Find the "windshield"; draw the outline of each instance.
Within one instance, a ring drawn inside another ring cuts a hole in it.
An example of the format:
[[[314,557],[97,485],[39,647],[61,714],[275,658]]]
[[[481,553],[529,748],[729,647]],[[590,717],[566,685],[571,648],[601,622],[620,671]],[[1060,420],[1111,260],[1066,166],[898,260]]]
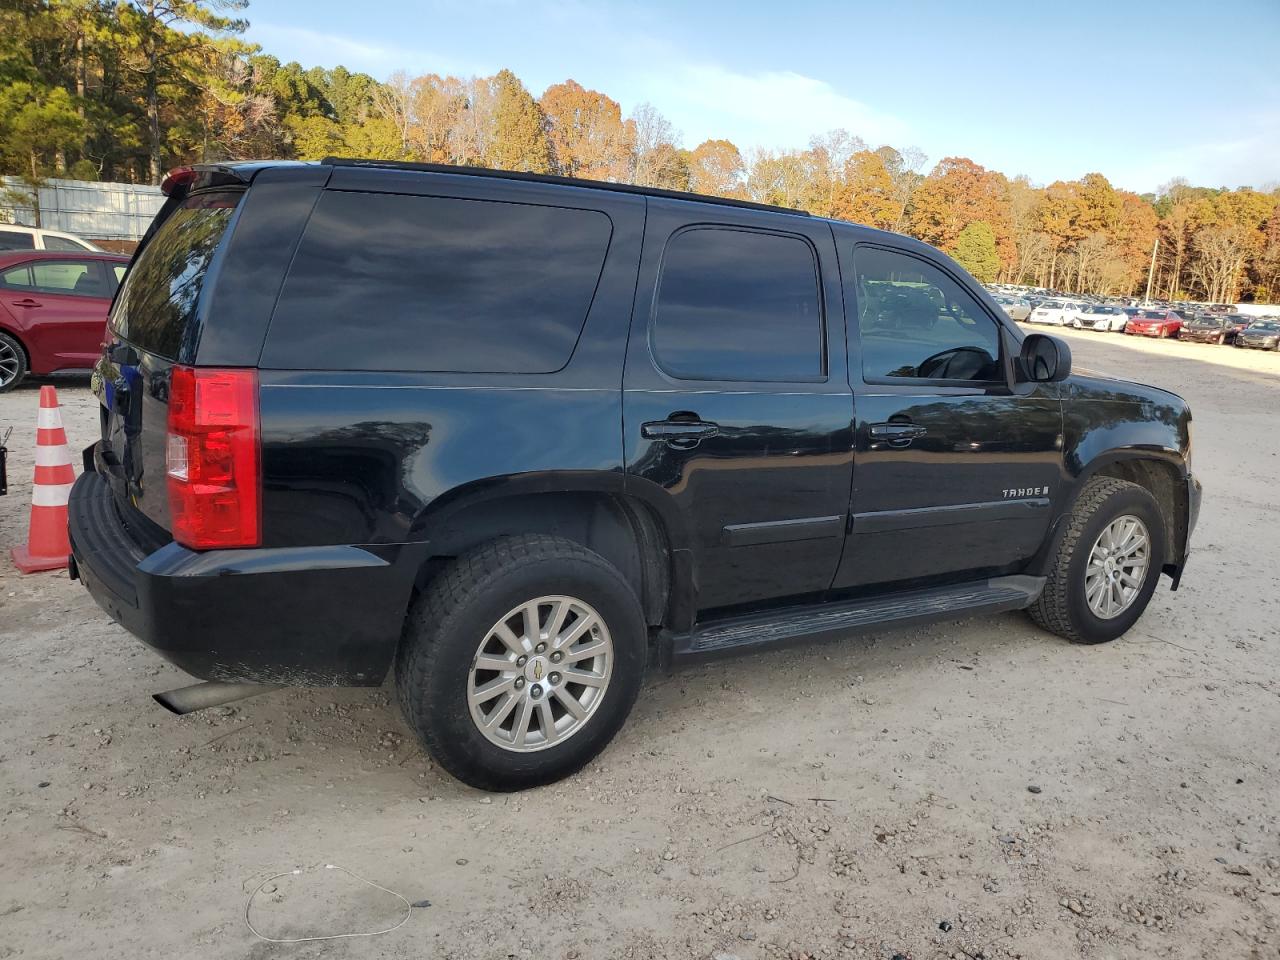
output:
[[[1143,310],[1138,313],[1139,318],[1162,320],[1166,318],[1166,312],[1157,310]]]
[[[1280,330],[1280,323],[1269,321],[1259,321],[1250,325],[1249,330],[1266,330],[1264,331]]]

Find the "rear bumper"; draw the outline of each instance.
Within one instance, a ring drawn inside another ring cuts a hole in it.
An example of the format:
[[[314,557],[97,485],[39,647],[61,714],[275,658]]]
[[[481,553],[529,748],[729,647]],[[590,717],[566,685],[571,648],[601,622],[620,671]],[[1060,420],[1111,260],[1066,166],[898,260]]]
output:
[[[88,471],[77,480],[69,498],[69,530],[72,553],[71,575],[84,583],[97,603],[124,627],[171,662],[200,679],[319,686],[381,684],[387,674],[401,630],[413,582],[399,545],[272,548],[194,552],[172,541],[149,554],[130,533],[103,477]]]

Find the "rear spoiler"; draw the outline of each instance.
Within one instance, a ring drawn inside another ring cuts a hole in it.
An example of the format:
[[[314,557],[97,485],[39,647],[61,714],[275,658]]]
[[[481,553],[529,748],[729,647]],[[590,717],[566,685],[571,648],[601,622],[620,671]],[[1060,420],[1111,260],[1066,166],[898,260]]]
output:
[[[268,167],[294,165],[290,163],[245,162],[245,163],[207,164],[179,167],[170,171],[162,182],[161,189],[167,199],[145,232],[131,258],[130,265],[145,248],[157,230],[193,191],[214,187],[246,187],[259,171]]]

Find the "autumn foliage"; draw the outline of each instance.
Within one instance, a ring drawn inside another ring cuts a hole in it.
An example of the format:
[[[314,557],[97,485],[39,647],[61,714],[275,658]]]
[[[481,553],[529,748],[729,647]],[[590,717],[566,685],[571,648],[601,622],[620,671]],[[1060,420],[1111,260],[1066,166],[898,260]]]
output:
[[[625,111],[619,101],[568,78],[536,96],[508,69],[487,77],[393,74],[383,81],[344,69],[283,64],[240,39],[247,0],[7,0],[0,8],[0,170],[34,185],[47,176],[155,182],[167,167],[191,162],[266,157],[309,159],[338,155],[482,166],[645,185],[770,203],[913,235],[952,253],[978,277],[1096,293],[1136,293],[1145,289],[1153,245],[1159,240],[1154,293],[1219,301],[1280,298],[1280,191],[1194,187],[1177,179],[1150,196],[1116,189],[1101,172],[1041,186],[991,170],[966,157],[945,157],[929,169],[919,149],[869,144],[847,130],[815,135],[805,147],[786,150],[745,149],[725,139],[710,139],[686,149],[678,130],[650,103]]]

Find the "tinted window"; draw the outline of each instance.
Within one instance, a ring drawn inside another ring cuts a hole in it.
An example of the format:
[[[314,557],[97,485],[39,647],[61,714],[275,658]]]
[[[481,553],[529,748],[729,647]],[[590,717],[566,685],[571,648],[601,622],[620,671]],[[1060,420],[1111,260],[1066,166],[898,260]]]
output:
[[[143,350],[171,359],[177,359],[184,347],[193,351],[198,335],[198,308],[204,279],[216,251],[226,231],[241,193],[213,193],[189,197],[165,220],[139,255],[123,286],[112,311],[111,328],[120,336]]]
[[[585,322],[611,237],[611,220],[601,212],[532,205],[432,197],[330,192],[323,194],[308,224],[271,323],[261,365],[285,369],[543,373],[557,371],[568,362]]]
[[[892,378],[916,378],[985,381],[1000,379],[998,326],[960,284],[938,268],[914,256],[862,246],[855,251],[858,324],[864,377],[869,379]]]
[[[54,251],[82,251],[88,249],[85,245],[71,239],[55,236],[45,235],[44,240],[44,249]]]
[[[88,296],[108,296],[95,263],[59,260],[38,262],[9,269],[0,274],[0,284],[6,287],[32,290],[46,293]]]
[[[7,230],[0,230],[0,250],[32,250],[35,246],[33,234],[17,231]]]
[[[809,243],[794,237],[727,229],[700,228],[680,232],[669,241],[664,254],[652,331],[652,349],[659,367],[676,378],[707,380],[780,381],[818,380],[823,376],[823,334],[816,259]]]

